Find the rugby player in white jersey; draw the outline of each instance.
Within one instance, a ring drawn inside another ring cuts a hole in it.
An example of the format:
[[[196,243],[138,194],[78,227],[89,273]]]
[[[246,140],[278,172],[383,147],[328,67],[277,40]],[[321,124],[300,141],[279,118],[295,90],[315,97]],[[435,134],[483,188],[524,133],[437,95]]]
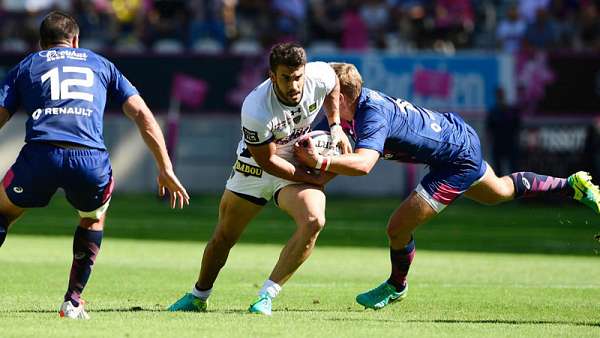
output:
[[[219,217],[214,234],[205,249],[198,281],[190,292],[169,307],[169,311],[206,311],[208,298],[220,270],[224,266],[230,250],[240,237],[246,226],[259,212],[266,203],[271,199],[297,223],[297,229],[284,248],[271,274],[260,289],[258,298],[249,308],[249,312],[271,315],[272,300],[280,291],[282,286],[310,255],[320,231],[325,224],[325,197],[321,185],[332,176],[317,175],[293,164],[293,146],[297,139],[310,131],[310,126],[323,105],[326,110],[333,143],[341,146],[343,153],[351,152],[351,146],[340,125],[339,106],[339,81],[331,66],[323,62],[307,63],[305,50],[294,42],[275,45],[270,53],[270,77],[253,90],[245,99],[242,107],[241,118],[243,138],[239,144],[237,151],[238,156],[220,202]]]

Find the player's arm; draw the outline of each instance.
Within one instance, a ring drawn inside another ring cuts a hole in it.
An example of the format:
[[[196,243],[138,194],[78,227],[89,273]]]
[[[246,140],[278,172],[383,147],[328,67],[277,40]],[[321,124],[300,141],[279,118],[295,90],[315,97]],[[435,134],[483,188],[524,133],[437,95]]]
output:
[[[19,66],[16,66],[8,72],[4,81],[0,83],[0,128],[2,128],[11,117],[13,113],[17,111],[20,105],[20,101],[18,93],[18,87],[16,83],[19,71]]]
[[[318,185],[322,185],[332,178],[331,175],[317,175],[311,174],[299,167],[294,166],[294,165],[276,154],[276,146],[274,142],[270,142],[260,145],[254,145],[246,144],[252,156],[258,165],[269,174],[285,179],[298,182],[303,182]]]
[[[184,204],[189,205],[189,196],[186,190],[179,181],[174,172],[172,164],[167,151],[163,134],[156,120],[144,101],[139,95],[132,95],[124,102],[122,107],[125,114],[135,122],[146,144],[154,156],[159,172],[158,180],[159,193],[162,197],[165,193],[165,188],[169,191],[171,202],[171,207],[174,209],[178,202],[180,208],[183,208]]]
[[[373,168],[380,156],[379,152],[375,150],[366,148],[357,148],[354,153],[350,153],[331,157],[324,157],[318,154],[311,139],[307,137],[307,143],[305,146],[295,145],[295,156],[303,163],[310,167],[316,168],[318,166],[326,166],[328,172],[338,174],[349,176],[358,176],[367,175]]]
[[[9,119],[10,119],[11,115],[9,111],[3,107],[0,107],[0,129],[4,126]]]
[[[340,83],[338,78],[332,68],[331,71],[335,80],[335,85],[333,88],[325,98],[323,105],[327,115],[327,119],[330,127],[330,131],[332,139],[334,145],[339,145],[342,151],[342,154],[351,153],[352,149],[349,139],[343,131],[341,124],[341,120],[339,107],[340,93]],[[327,67],[331,68],[329,65]]]

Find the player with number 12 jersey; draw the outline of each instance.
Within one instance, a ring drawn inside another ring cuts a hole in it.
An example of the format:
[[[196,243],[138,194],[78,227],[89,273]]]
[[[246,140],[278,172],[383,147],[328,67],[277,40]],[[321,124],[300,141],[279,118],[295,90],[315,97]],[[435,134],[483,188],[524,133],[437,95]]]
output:
[[[79,48],[79,27],[75,19],[67,13],[54,10],[44,18],[40,26],[40,45],[43,50],[29,55],[10,71],[0,87],[0,129],[20,109],[24,109],[28,115],[25,144],[15,162],[4,176],[0,193],[0,247],[4,242],[9,228],[27,209],[46,206],[59,187],[63,189],[67,200],[79,213],[80,221],[74,236],[73,259],[68,288],[59,312],[61,317],[76,319],[89,319],[81,296],[100,250],[104,224],[114,185],[111,163],[103,139],[103,117],[107,96],[111,95],[119,104],[125,114],[135,122],[146,144],[155,157],[158,173],[159,192],[164,195],[167,188],[171,197],[171,207],[175,207],[178,199],[180,208],[189,201],[189,196],[175,175],[166,148],[163,135],[152,113],[131,83],[109,61],[87,49]]]
[[[116,68],[111,62],[89,50],[81,48],[57,47],[31,54],[8,73],[0,103],[13,114],[20,106],[30,115],[26,125],[26,142],[67,142],[98,149],[105,149],[103,137],[103,116],[108,92],[120,105],[131,96],[139,94],[136,89]]]

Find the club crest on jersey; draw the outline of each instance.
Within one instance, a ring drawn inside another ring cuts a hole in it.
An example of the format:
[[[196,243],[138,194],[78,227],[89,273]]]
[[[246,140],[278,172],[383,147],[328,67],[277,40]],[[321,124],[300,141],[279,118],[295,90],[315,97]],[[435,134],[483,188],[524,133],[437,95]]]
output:
[[[309,105],[309,109],[308,107],[310,113],[314,112],[316,110],[317,106],[317,104],[315,103],[313,103]]]
[[[259,141],[258,133],[255,131],[250,130],[244,127],[242,127],[243,135],[245,140],[250,143],[255,143]]]
[[[245,163],[238,160],[235,163],[234,167],[235,171],[244,174],[242,175],[246,176],[262,177],[262,168]]]

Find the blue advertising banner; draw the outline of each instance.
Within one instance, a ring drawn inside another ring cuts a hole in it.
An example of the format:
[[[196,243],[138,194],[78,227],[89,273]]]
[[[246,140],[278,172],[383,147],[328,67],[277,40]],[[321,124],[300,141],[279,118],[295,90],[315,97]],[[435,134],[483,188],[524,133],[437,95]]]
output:
[[[384,92],[389,95],[406,99],[416,104],[442,111],[455,111],[465,115],[481,115],[495,103],[495,91],[498,86],[503,86],[510,96],[514,91],[511,79],[513,73],[512,66],[512,60],[502,60],[501,56],[481,54],[446,56],[427,54],[396,56],[385,56],[373,54],[361,55],[312,55],[311,60],[335,61],[353,63],[361,73],[366,86]]]

